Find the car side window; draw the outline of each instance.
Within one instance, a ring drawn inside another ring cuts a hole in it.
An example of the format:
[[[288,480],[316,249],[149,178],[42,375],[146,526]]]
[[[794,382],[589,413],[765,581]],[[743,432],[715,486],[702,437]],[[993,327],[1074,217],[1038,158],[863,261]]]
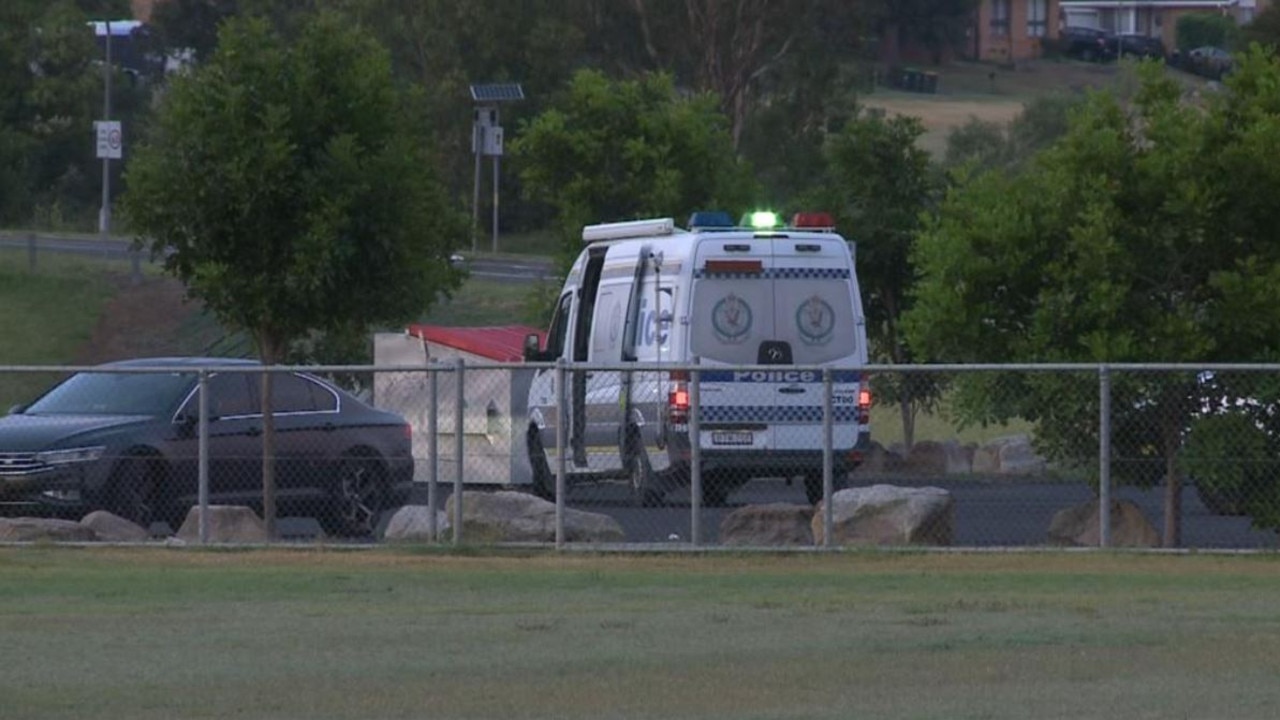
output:
[[[294,374],[276,374],[272,380],[272,406],[273,412],[280,413],[315,412],[318,408],[313,390],[319,389],[314,383]]]
[[[261,414],[257,400],[258,396],[253,387],[253,383],[258,381],[259,376],[249,373],[219,373],[209,378],[208,387],[210,395],[209,410],[210,417],[220,417]]]

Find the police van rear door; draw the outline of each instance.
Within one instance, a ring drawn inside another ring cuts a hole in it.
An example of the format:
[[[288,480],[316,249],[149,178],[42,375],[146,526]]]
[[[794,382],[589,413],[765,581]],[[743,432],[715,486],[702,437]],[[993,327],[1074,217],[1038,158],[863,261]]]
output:
[[[772,242],[773,320],[775,348],[789,354],[789,365],[810,368],[802,371],[781,372],[771,378],[770,387],[774,393],[774,449],[781,451],[822,450],[823,392],[822,371],[814,371],[815,366],[860,366],[858,317],[855,309],[852,259],[847,243],[835,233],[809,233],[779,237]],[[857,438],[857,405],[860,381],[857,371],[846,369],[832,372],[833,446],[838,449],[854,448]]]
[[[733,369],[738,366],[759,364],[775,337],[773,258],[772,239],[741,233],[710,234],[699,242],[694,257],[694,280],[690,308],[690,348],[701,364],[700,402],[701,448],[716,451],[768,451],[775,447],[773,425],[778,386],[764,375]]]

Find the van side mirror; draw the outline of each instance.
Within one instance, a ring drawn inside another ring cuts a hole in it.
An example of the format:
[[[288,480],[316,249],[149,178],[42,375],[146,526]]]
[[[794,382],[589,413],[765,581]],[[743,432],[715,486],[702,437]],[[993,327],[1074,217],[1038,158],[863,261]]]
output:
[[[523,359],[526,361],[537,361],[541,359],[542,354],[540,346],[539,337],[536,333],[530,333],[525,336],[523,346]]]
[[[22,404],[15,404],[10,406],[7,413],[9,415],[14,415],[21,414],[25,408]]]

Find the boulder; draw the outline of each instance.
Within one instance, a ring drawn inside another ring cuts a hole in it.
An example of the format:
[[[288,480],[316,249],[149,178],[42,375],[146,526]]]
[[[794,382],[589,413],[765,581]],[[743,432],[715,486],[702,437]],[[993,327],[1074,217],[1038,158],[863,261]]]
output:
[[[1028,436],[1021,434],[994,439],[975,449],[972,461],[972,472],[977,474],[996,475],[1039,475],[1045,472],[1047,465],[1046,461],[1036,453]]]
[[[884,448],[880,443],[872,441],[864,456],[864,460],[858,471],[865,474],[881,474],[902,472],[904,461],[900,452]]]
[[[832,530],[833,544],[842,545],[951,545],[953,535],[954,500],[948,491],[935,487],[909,488],[881,484],[868,487],[850,488],[836,492],[832,498],[833,525]],[[824,544],[824,506],[820,502],[812,515],[812,530],[815,544]]]
[[[91,542],[99,539],[93,529],[75,521],[49,518],[19,517],[17,518],[0,518],[0,541],[17,542]]]
[[[811,523],[813,511],[812,506],[781,503],[744,506],[733,511],[722,520],[719,530],[719,540],[722,545],[759,547],[770,546],[808,546],[814,544]]]
[[[80,520],[80,524],[91,529],[99,540],[110,542],[143,542],[150,539],[150,532],[139,525],[121,517],[104,510],[96,510],[86,515]]]
[[[462,496],[463,507],[462,538],[469,542],[555,542],[555,504],[527,493],[514,491],[485,492],[481,491],[463,491]],[[600,543],[625,541],[625,534],[620,524],[608,515],[564,508],[564,538],[566,542],[585,542]],[[456,495],[450,495],[445,506],[446,515],[453,518]]]
[[[1068,546],[1098,547],[1100,539],[1100,500],[1096,499],[1091,501],[1059,511],[1052,518],[1048,532],[1048,542],[1053,545]],[[1110,547],[1159,547],[1160,536],[1154,527],[1135,503],[1125,500],[1113,500],[1111,507],[1111,530]]]
[[[252,544],[269,542],[266,525],[252,509],[242,506],[210,505],[208,509],[207,526],[207,540],[211,543],[247,543]],[[194,506],[189,510],[186,518],[175,536],[187,543],[199,543],[199,506]]]
[[[975,448],[974,444],[963,445],[954,439],[943,442],[934,440],[922,440],[915,443],[909,451],[905,453],[905,458],[898,469],[918,475],[969,474],[972,470]]]
[[[441,510],[436,510],[436,537],[432,538],[429,532],[430,509],[426,505],[407,505],[398,509],[388,521],[383,537],[386,541],[401,542],[429,542],[446,538],[451,532],[448,514]]]

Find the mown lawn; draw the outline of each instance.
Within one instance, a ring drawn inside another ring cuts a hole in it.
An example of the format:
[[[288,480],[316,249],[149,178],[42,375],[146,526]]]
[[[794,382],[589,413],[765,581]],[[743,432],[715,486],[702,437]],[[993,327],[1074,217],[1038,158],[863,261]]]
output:
[[[0,547],[0,632],[9,661],[0,679],[4,718],[637,718],[1271,718],[1280,699],[1280,616],[1273,611],[1280,580],[1278,557],[1040,553],[979,555],[864,552],[830,555],[747,555],[444,554],[409,549],[196,551],[172,549]]]

